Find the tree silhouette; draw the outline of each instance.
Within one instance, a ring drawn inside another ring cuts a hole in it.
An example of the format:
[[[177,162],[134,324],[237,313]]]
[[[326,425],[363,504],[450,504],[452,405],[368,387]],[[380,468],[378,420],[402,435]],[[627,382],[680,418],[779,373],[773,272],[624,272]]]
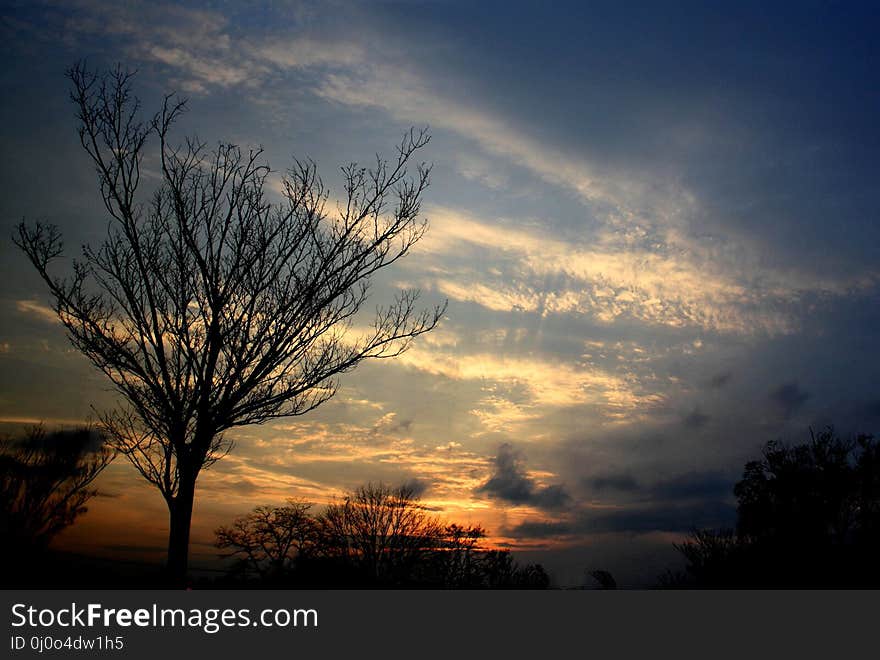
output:
[[[855,464],[859,458],[853,456],[856,444],[840,439],[830,428],[813,437],[809,443],[790,447],[772,441],[765,446],[761,459],[746,464],[742,480],[733,489],[738,501],[737,535],[758,542],[766,540],[784,540],[793,544],[842,543],[848,538],[856,522],[859,502],[854,488]],[[860,442],[865,443],[868,439],[863,437]]]
[[[662,584],[669,587],[686,586],[695,586],[711,588],[731,588],[755,586],[757,582],[745,553],[745,545],[735,534],[733,530],[694,530],[684,542],[672,546],[681,553],[686,561],[685,574],[667,573],[661,580]]]
[[[353,321],[369,297],[371,276],[404,256],[426,231],[426,222],[419,220],[421,196],[429,184],[430,167],[419,163],[415,177],[407,176],[407,167],[430,138],[426,132],[410,131],[397,148],[397,158],[389,163],[379,158],[371,169],[352,164],[342,168],[345,194],[333,213],[327,211],[329,194],[311,161],[296,161],[283,181],[283,203],[270,203],[263,195],[269,170],[259,149],[245,152],[235,145],[222,143],[212,151],[194,137],[177,146],[171,144],[170,130],[185,108],[185,101],[167,95],[160,111],[147,121],[140,119],[140,101],[132,94],[132,74],[119,69],[99,76],[78,65],[69,71],[81,143],[96,168],[102,201],[111,218],[106,239],[97,247],[85,246],[67,278],[50,274],[50,265],[63,254],[61,236],[56,226],[20,224],[15,240],[48,286],[57,313],[75,347],[109,378],[125,402],[116,410],[100,415],[111,441],[164,496],[170,515],[168,566],[172,582],[185,582],[191,519],[197,476],[232,448],[224,434],[229,428],[307,413],[335,395],[339,376],[366,359],[399,355],[415,337],[436,327],[445,307],[417,310],[418,291],[401,292],[388,306],[378,308],[370,329],[357,336],[350,333]],[[139,193],[141,169],[151,137],[157,139],[161,180],[146,200]]]
[[[233,526],[216,529],[217,546],[231,551],[225,556],[238,556],[241,560],[230,571],[226,583],[270,586],[344,587],[499,588],[547,588],[550,579],[539,564],[518,565],[507,550],[486,549],[479,545],[487,534],[482,527],[443,523],[427,511],[411,488],[370,483],[355,489],[314,517],[309,515],[310,505],[293,501],[284,507],[261,506],[235,521]]]
[[[306,553],[316,544],[317,523],[308,513],[311,503],[289,500],[285,507],[258,506],[250,513],[235,520],[231,526],[218,528],[215,533],[217,547],[228,550],[227,557],[239,557],[242,561],[239,572],[246,575],[251,571],[263,579],[278,579],[291,570],[293,561]]]
[[[441,522],[428,514],[419,502],[414,490],[406,485],[394,488],[381,483],[369,483],[346,495],[342,501],[330,504],[318,520],[324,550],[355,567],[375,583],[393,583],[412,573],[414,567],[425,560],[426,555],[442,545],[445,529]]]
[[[880,543],[880,447],[873,437],[861,434],[854,440],[841,439],[831,427],[812,435],[808,443],[792,446],[770,441],[764,448],[761,459],[747,462],[742,479],[733,488],[738,501],[736,530],[695,530],[684,543],[674,546],[685,556],[687,576],[668,578],[673,583],[713,587],[860,587],[880,585],[880,571],[876,559]]]
[[[20,570],[22,562],[35,561],[59,532],[73,523],[78,516],[86,511],[86,504],[97,492],[92,486],[95,479],[113,458],[113,454],[103,443],[103,438],[91,428],[48,432],[41,426],[34,426],[20,438],[0,437],[0,534],[4,570]]]
[[[482,559],[484,555],[484,551],[480,544],[481,540],[485,538],[487,532],[480,526],[462,526],[454,523],[445,526],[442,548],[442,552],[438,555],[439,561],[438,579],[444,586],[452,588],[466,588],[478,586],[482,581]]]
[[[597,583],[600,590],[617,590],[617,585],[616,581],[611,573],[605,570],[599,569],[589,571],[589,576]]]
[[[515,561],[509,550],[487,550],[481,556],[481,584],[471,586],[477,586],[493,589],[547,589],[550,583],[549,577],[540,564],[528,564],[521,566]]]

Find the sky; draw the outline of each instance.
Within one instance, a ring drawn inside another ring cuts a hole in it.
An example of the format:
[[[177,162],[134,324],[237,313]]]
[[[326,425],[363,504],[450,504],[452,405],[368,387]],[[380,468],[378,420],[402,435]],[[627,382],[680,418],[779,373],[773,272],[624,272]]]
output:
[[[177,134],[264,148],[275,192],[294,158],[312,157],[330,188],[340,183],[339,166],[389,155],[409,127],[429,126],[433,138],[423,154],[435,167],[421,208],[431,227],[407,257],[375,281],[379,300],[399,288],[419,287],[425,304],[449,303],[443,322],[397,359],[365,364],[343,378],[337,397],[307,415],[234,431],[235,451],[200,476],[193,528],[193,564],[213,561],[212,530],[255,507],[299,496],[319,505],[366,481],[415,484],[430,509],[449,521],[484,525],[492,543],[545,566],[557,585],[582,584],[587,570],[608,569],[622,585],[647,585],[677,560],[672,545],[693,528],[731,526],[735,520],[734,484],[767,440],[805,441],[812,429],[832,424],[844,434],[880,428],[879,361],[875,343],[880,311],[878,194],[880,115],[876,5],[855,3],[730,3],[302,2],[178,4],[78,1],[0,3],[0,187],[0,432],[27,424],[74,425],[115,400],[107,382],[68,344],[36,274],[8,237],[21,219],[57,223],[69,248],[100,241],[107,227],[92,167],[79,145],[64,70],[81,59],[97,70],[120,63],[138,71],[135,88],[147,109],[172,90],[190,99]],[[101,495],[57,543],[74,550],[137,559],[163,553],[168,523],[163,499],[119,459],[100,478]]]

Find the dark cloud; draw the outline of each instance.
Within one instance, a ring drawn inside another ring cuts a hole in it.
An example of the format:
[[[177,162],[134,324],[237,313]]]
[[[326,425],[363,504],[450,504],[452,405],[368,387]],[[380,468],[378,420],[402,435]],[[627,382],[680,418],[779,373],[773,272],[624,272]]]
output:
[[[430,487],[431,483],[426,480],[414,477],[407,480],[402,484],[402,488],[410,490],[415,497],[419,498],[423,496]]]
[[[735,519],[735,504],[733,500],[733,477],[722,471],[687,472],[651,483],[645,479],[638,479],[629,472],[610,473],[585,479],[581,482],[593,495],[602,493],[604,505],[609,504],[614,506],[583,506],[570,510],[563,520],[528,520],[507,531],[513,536],[522,539],[547,539],[562,536],[580,536],[601,533],[616,533],[639,534],[651,532],[682,532],[697,528],[718,528],[732,525]]]
[[[789,382],[781,385],[772,391],[770,395],[771,400],[782,412],[786,419],[799,410],[811,395],[804,390],[795,382]]]
[[[488,481],[477,489],[477,491],[516,504],[525,504],[530,502],[534,493],[534,483],[525,473],[518,455],[510,444],[505,443],[500,447],[494,460],[495,466],[495,471]]]
[[[716,472],[693,472],[680,475],[670,479],[659,482],[649,489],[651,499],[661,500],[721,499],[732,495],[733,483],[731,479],[722,473]]]
[[[725,371],[712,376],[708,382],[709,386],[714,389],[719,389],[725,387],[731,380],[733,375],[731,371]]]
[[[413,419],[402,419],[397,421],[389,427],[383,430],[383,432],[391,434],[392,433],[406,433],[410,432],[413,423]]]
[[[526,472],[522,455],[509,443],[504,443],[499,448],[494,460],[495,469],[488,481],[475,491],[515,505],[530,505],[552,510],[566,507],[572,500],[562,485],[552,485],[540,488]]]
[[[584,484],[590,489],[595,492],[611,491],[632,492],[638,490],[640,486],[637,480],[630,473],[612,474],[602,475],[584,480]]]
[[[731,526],[735,519],[735,505],[721,501],[707,501],[690,504],[659,506],[629,507],[619,510],[584,516],[580,526],[584,533],[595,532],[617,532],[640,533],[653,531],[684,532],[696,528],[713,528]]]
[[[858,413],[862,416],[866,417],[871,420],[875,420],[880,419],[880,400],[871,400],[859,406]]]
[[[685,427],[696,430],[704,427],[710,419],[710,417],[699,410],[699,408],[695,408],[693,411],[684,417],[683,423]]]
[[[515,527],[511,531],[512,535],[518,538],[532,538],[536,539],[551,538],[568,534],[571,532],[572,528],[570,524],[565,522],[537,521],[526,521]]]
[[[681,501],[697,499],[720,499],[732,495],[733,480],[724,473],[715,471],[689,472],[649,484],[641,482],[629,473],[612,473],[583,480],[584,485],[594,493],[624,494],[635,497],[635,501],[648,501],[652,502]]]
[[[566,535],[581,535],[612,532],[636,534],[652,532],[686,532],[696,528],[716,528],[729,527],[734,524],[736,510],[734,505],[728,501],[712,500],[685,504],[656,505],[652,504],[628,506],[613,510],[581,509],[571,521],[526,521],[511,529],[508,533],[517,538],[545,539]]]
[[[551,485],[544,488],[535,490],[533,494],[533,504],[545,509],[560,509],[564,508],[570,504],[571,498],[565,489],[562,485]]]

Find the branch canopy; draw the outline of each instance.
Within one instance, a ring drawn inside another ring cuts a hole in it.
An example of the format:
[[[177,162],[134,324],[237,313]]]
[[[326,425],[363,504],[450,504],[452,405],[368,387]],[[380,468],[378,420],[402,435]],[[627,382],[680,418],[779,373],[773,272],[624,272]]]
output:
[[[132,74],[119,69],[99,76],[79,65],[69,71],[82,145],[94,165],[104,205],[111,219],[106,239],[98,246],[85,246],[66,278],[50,273],[50,264],[63,254],[61,235],[56,226],[20,224],[15,239],[50,288],[55,308],[72,341],[112,382],[128,403],[127,409],[104,415],[103,420],[139,470],[168,496],[176,490],[179,471],[196,472],[229,449],[221,434],[230,428],[308,412],[335,395],[339,376],[365,359],[399,356],[415,337],[436,327],[446,306],[418,309],[419,291],[401,291],[390,305],[378,308],[370,330],[360,337],[351,337],[352,322],[368,298],[372,275],[403,257],[426,232],[427,222],[419,218],[422,194],[429,185],[430,166],[412,161],[431,138],[425,129],[406,132],[391,162],[378,158],[370,169],[352,164],[342,168],[344,195],[333,212],[328,210],[329,193],[311,160],[297,160],[284,178],[282,203],[271,203],[264,194],[269,170],[261,149],[248,150],[224,142],[212,149],[193,137],[176,146],[170,139],[170,130],[187,103],[169,94],[154,117],[141,121],[140,102],[131,92]],[[144,200],[138,192],[145,157],[158,164],[162,180]],[[146,155],[151,144],[159,153]]]

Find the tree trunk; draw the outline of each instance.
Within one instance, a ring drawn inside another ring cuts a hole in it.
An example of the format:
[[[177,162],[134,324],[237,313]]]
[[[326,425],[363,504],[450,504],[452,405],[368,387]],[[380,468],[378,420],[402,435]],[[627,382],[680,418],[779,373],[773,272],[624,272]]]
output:
[[[169,504],[170,521],[169,530],[168,556],[167,571],[170,586],[177,588],[185,588],[187,584],[188,557],[190,530],[194,500],[195,478],[186,478],[181,474],[178,491],[175,497]]]

